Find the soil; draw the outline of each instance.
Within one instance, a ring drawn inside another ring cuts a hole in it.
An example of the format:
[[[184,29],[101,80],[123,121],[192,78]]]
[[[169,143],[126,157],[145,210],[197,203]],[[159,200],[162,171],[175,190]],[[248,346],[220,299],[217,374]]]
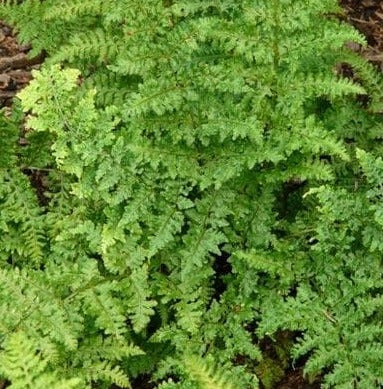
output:
[[[366,38],[368,44],[368,48],[359,48],[357,47],[365,58],[374,63],[383,71],[383,2],[379,0],[340,0],[340,3],[345,11],[345,16],[348,22],[358,29]]]
[[[319,389],[320,387],[320,383],[313,383],[311,384],[305,381],[303,377],[303,369],[302,368],[298,369],[289,371],[287,375],[285,377],[278,385],[276,389]]]
[[[15,94],[27,84],[32,79],[31,70],[38,67],[43,60],[44,56],[43,54],[34,58],[29,58],[28,53],[30,50],[30,46],[26,45],[20,45],[11,28],[0,21],[0,107],[8,106],[10,105]]]
[[[18,91],[25,87],[32,78],[31,71],[39,67],[44,59],[44,54],[34,58],[29,58],[28,54],[31,46],[18,44],[17,38],[10,27],[0,21],[0,107],[8,107],[12,104],[12,99]],[[368,43],[368,48],[353,47],[353,49],[360,51],[363,56],[378,66],[383,70],[383,1],[377,0],[339,0],[345,11],[345,18],[348,22],[356,27],[361,33],[365,35]],[[287,369],[284,378],[272,389],[320,389],[320,383],[311,384],[305,381],[302,367]],[[133,384],[134,389],[152,388],[152,385],[148,383],[147,377],[143,377],[136,380]],[[37,188],[42,187],[38,177],[30,176],[32,184]],[[5,382],[0,381],[0,389],[7,386]],[[25,139],[21,135],[20,142],[21,147]]]

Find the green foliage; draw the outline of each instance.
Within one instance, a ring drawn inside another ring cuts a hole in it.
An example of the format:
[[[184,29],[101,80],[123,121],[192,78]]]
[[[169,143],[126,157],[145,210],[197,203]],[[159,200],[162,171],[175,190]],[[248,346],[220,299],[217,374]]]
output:
[[[210,366],[204,361],[199,358],[192,356],[188,356],[185,361],[186,370],[194,381],[198,382],[198,387],[202,389],[229,389],[240,388],[240,386],[228,377],[228,372],[218,371],[217,369]]]
[[[262,337],[274,338],[282,329],[295,332],[292,358],[306,357],[305,372],[312,378],[324,374],[323,387],[373,389],[383,384],[381,369],[382,212],[381,193],[383,173],[380,112],[382,108],[381,77],[344,45],[350,41],[365,43],[358,33],[332,16],[339,11],[335,0],[211,1],[55,0],[4,1],[0,6],[0,16],[17,26],[21,41],[33,44],[33,55],[44,49],[49,56],[41,71],[35,71],[32,83],[19,95],[26,122],[28,146],[22,148],[17,145],[20,117],[1,118],[0,195],[0,296],[1,374],[12,382],[12,387],[90,387],[130,386],[129,379],[147,373],[160,389],[258,388],[255,374],[270,362],[259,346]],[[35,170],[44,175],[43,202],[26,176]],[[343,77],[336,71],[341,62],[348,62],[358,76],[354,81]],[[359,96],[369,94],[371,102],[363,108]]]
[[[30,339],[27,338],[23,332],[16,332],[10,336],[5,345],[4,351],[0,359],[1,370],[11,382],[10,389],[41,389],[45,388],[60,389],[73,389],[83,387],[80,380],[76,378],[68,379],[60,379],[56,377],[55,373],[51,372],[47,372],[48,359],[43,357],[37,352],[37,348]]]

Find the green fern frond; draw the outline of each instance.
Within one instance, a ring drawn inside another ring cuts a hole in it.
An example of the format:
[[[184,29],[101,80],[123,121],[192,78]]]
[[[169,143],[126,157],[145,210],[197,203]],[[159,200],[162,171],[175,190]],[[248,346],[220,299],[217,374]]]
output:
[[[45,235],[44,216],[37,200],[37,196],[34,192],[27,177],[19,171],[14,168],[9,170],[0,172],[0,180],[2,188],[0,190],[0,209],[2,217],[2,223],[0,229],[2,233],[1,241],[3,250],[9,253],[10,257],[14,257],[15,264],[18,260],[27,261],[37,265],[43,262],[44,257]]]
[[[192,379],[198,383],[200,389],[239,389],[238,385],[231,381],[228,372],[224,372],[222,368],[213,367],[212,365],[201,358],[194,356],[189,356],[185,358],[185,366],[186,370],[190,375]]]
[[[73,0],[69,3],[67,2],[63,2],[60,4],[55,3],[51,6],[47,8],[43,16],[45,20],[49,20],[57,18],[70,21],[73,17],[77,16],[98,15],[102,15],[110,6],[110,1],[108,2],[98,0],[90,2],[86,2],[79,0]]]
[[[92,381],[96,381],[101,380],[105,382],[109,382],[117,385],[122,388],[132,388],[129,380],[125,373],[117,366],[113,366],[107,362],[101,362],[95,365],[90,369],[86,373]]]
[[[83,59],[88,60],[92,58],[96,60],[100,63],[107,64],[112,61],[123,47],[120,40],[116,37],[112,38],[114,42],[109,41],[111,38],[105,30],[98,28],[89,33],[80,33],[72,37],[66,46],[64,46],[58,50],[56,52],[49,60],[50,62],[55,63],[64,61],[68,61],[70,63],[83,60]]]
[[[22,332],[16,332],[8,338],[4,349],[0,354],[0,373],[11,382],[9,388],[14,389],[42,389],[46,388],[59,389],[78,389],[86,387],[80,379],[76,378],[63,379],[56,376],[53,372],[49,372],[49,361],[38,352],[38,346]]]

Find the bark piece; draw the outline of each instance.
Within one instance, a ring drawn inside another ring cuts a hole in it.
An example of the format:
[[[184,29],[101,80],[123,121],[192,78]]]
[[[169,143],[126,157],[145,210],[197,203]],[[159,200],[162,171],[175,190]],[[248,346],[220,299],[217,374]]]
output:
[[[3,71],[7,69],[16,69],[28,67],[37,64],[41,63],[42,59],[42,55],[32,58],[28,58],[28,56],[24,53],[20,53],[10,57],[6,57],[0,58],[0,71]]]

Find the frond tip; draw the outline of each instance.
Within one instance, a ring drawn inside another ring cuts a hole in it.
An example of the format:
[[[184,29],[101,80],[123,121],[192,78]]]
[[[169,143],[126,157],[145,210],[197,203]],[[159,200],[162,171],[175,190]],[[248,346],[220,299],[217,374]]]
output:
[[[185,357],[184,362],[186,370],[190,376],[193,381],[195,381],[200,389],[240,389],[236,383],[231,382],[226,371],[225,373],[222,369],[215,366],[203,359],[194,355],[190,355]]]

